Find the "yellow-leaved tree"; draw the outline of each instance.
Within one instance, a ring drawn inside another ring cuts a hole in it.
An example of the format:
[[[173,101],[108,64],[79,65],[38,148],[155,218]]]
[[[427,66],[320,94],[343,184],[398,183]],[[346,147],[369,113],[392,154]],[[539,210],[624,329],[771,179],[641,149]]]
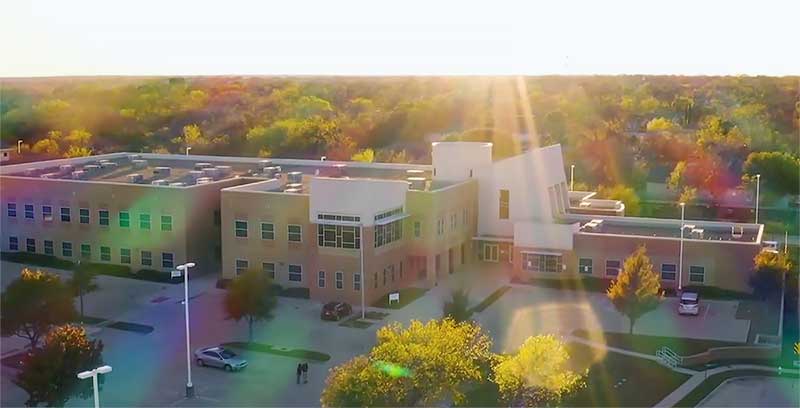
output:
[[[634,253],[625,260],[622,270],[607,291],[607,296],[618,311],[628,317],[630,321],[629,333],[633,333],[635,321],[646,313],[656,308],[662,297],[659,277],[653,270],[653,266],[646,254],[645,246],[640,246]]]
[[[503,402],[512,406],[541,406],[559,403],[564,396],[577,390],[585,384],[585,373],[575,373],[568,368],[569,355],[565,344],[551,335],[540,335],[534,337],[530,337],[525,341],[516,354],[508,356],[500,356],[493,368],[494,372],[494,380],[498,387],[499,395]]]

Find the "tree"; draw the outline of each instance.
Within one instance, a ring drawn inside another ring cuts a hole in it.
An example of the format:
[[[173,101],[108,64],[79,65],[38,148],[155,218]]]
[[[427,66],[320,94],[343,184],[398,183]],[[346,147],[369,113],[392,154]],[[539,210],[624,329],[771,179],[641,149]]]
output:
[[[433,405],[451,397],[457,405],[465,401],[463,386],[484,380],[494,357],[490,350],[491,341],[474,322],[457,323],[451,319],[429,321],[424,324],[415,320],[406,328],[396,322],[383,327],[377,333],[377,343],[367,356],[361,356],[331,370],[321,400],[323,406],[350,405],[410,406],[417,405]]]
[[[351,160],[358,162],[365,162],[370,163],[374,161],[375,157],[375,153],[373,149],[363,149],[352,155]]]
[[[679,130],[680,126],[667,118],[661,117],[656,118],[652,119],[647,123],[646,128],[647,132],[669,132]]]
[[[25,357],[22,363],[22,370],[18,373],[13,382],[28,393],[29,397],[26,402],[26,406],[36,406],[40,403],[45,403],[49,406],[64,406],[71,396],[78,396],[85,399],[93,395],[92,382],[78,379],[76,374],[83,371],[90,370],[103,365],[102,353],[103,347],[102,341],[96,340],[89,341],[84,328],[73,325],[65,325],[53,329],[46,337],[43,347],[35,349]],[[102,384],[103,376],[97,379]]]
[[[754,257],[754,269],[752,274],[749,279],[749,284],[754,290],[755,295],[765,299],[769,296],[780,292],[785,275],[793,268],[791,262],[784,253],[769,251],[761,251]]]
[[[277,304],[271,281],[264,272],[253,269],[249,269],[242,274],[234,278],[229,287],[225,297],[224,305],[227,318],[239,321],[244,318],[248,324],[249,341],[253,341],[253,326],[254,322],[271,318],[271,312]]]
[[[640,199],[634,190],[630,187],[620,184],[618,184],[612,187],[599,186],[598,191],[598,195],[607,199],[622,201],[625,205],[625,211],[626,215],[638,215],[640,211]]]
[[[572,371],[568,369],[569,355],[565,344],[551,335],[539,335],[526,340],[515,355],[500,357],[498,361],[493,368],[495,382],[498,386],[500,396],[503,401],[511,406],[544,406],[559,403],[565,395],[575,391],[584,385],[584,375]]]
[[[617,278],[607,290],[607,296],[618,311],[628,317],[630,321],[629,333],[632,334],[636,320],[646,313],[656,308],[661,299],[660,277],[653,271],[653,267],[644,246],[640,246],[632,255],[625,260],[623,267]]]
[[[26,268],[22,270],[19,278],[10,283],[2,295],[0,311],[0,330],[4,336],[15,335],[28,339],[32,348],[36,347],[40,338],[48,332],[52,326],[58,325],[72,321],[76,315],[73,298],[68,287],[62,283],[58,275],[40,271],[33,271]]]
[[[450,318],[457,322],[463,322],[469,320],[472,314],[469,305],[469,291],[465,289],[459,289],[451,291],[451,299],[443,304],[443,313],[445,318]]]
[[[742,181],[746,183],[755,183],[755,174],[761,174],[762,187],[780,194],[800,194],[800,158],[794,156],[786,152],[754,152],[749,154],[743,166],[743,170]]]
[[[89,266],[78,261],[73,269],[72,277],[66,282],[75,296],[79,296],[80,304],[80,313],[81,321],[83,321],[84,315],[84,294],[92,292],[98,288],[94,281],[96,276]]]

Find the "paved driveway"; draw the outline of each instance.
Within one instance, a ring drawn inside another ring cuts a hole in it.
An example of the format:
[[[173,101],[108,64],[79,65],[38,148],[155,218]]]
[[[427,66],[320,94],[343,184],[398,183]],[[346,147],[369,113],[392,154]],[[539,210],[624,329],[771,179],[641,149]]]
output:
[[[698,404],[698,407],[795,407],[800,406],[800,381],[792,378],[764,377],[747,377],[728,380],[720,385]]]

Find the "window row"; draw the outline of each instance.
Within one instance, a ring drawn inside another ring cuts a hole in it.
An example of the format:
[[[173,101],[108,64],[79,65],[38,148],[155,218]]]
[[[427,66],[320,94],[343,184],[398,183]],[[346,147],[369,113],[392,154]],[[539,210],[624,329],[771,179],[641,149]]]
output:
[[[397,220],[384,225],[374,225],[374,247],[377,248],[402,239],[402,228],[403,220]]]
[[[287,268],[287,277],[289,281],[296,282],[302,282],[302,265],[296,264],[289,264]],[[275,280],[277,277],[276,264],[273,262],[262,262],[261,269],[270,279]],[[235,259],[235,272],[237,276],[250,269],[250,264],[249,260],[243,259]]]
[[[244,220],[234,220],[234,229],[235,237],[240,238],[249,238],[249,230],[248,221]],[[302,242],[302,225],[289,224],[287,227],[287,239],[291,242]],[[273,223],[262,222],[260,225],[260,234],[262,240],[275,240],[275,227]]]
[[[322,224],[318,224],[318,246],[323,247],[327,247],[351,249],[360,249],[361,235],[360,227]]]
[[[345,283],[344,272],[340,271],[336,271],[334,274],[334,285],[335,289],[340,290],[344,290]],[[317,284],[319,288],[325,288],[327,284],[326,271],[322,270],[318,271]],[[353,290],[357,292],[361,290],[361,277],[360,273],[355,273],[355,271],[352,275]]]
[[[80,260],[91,260],[93,252],[91,244],[85,243],[81,243],[78,248]],[[74,255],[74,247],[72,242],[62,241],[60,248],[60,256],[66,258],[72,258]],[[153,252],[146,250],[140,250],[140,266],[153,267]],[[119,264],[132,264],[132,250],[129,248],[119,248]],[[174,254],[167,252],[161,252],[161,268],[174,268]],[[100,245],[99,248],[99,259],[104,262],[112,262],[112,247]],[[42,240],[42,254],[55,256],[55,248],[54,241],[50,240]],[[31,253],[37,253],[37,241],[33,238],[25,238],[25,251]],[[19,238],[15,236],[10,236],[8,243],[8,249],[11,251],[19,251],[20,245]]]
[[[677,265],[670,263],[661,263],[660,274],[661,280],[668,281],[675,281],[677,278]],[[694,283],[705,283],[705,269],[703,266],[691,265],[689,268],[689,282]],[[618,260],[606,260],[605,269],[605,276],[616,276],[621,272],[622,262]],[[593,263],[591,258],[579,258],[578,272],[584,274],[592,274],[593,270]]]
[[[121,211],[117,213],[118,219],[118,224],[120,228],[131,228],[131,214],[127,211]],[[138,219],[138,227],[143,230],[150,230],[152,223],[150,213],[140,213]],[[98,225],[105,226],[109,226],[111,218],[109,210],[102,210],[97,210],[97,219]],[[172,231],[173,219],[171,215],[160,215],[160,227],[161,231]],[[59,207],[59,220],[66,223],[72,222],[72,211],[71,207]],[[78,220],[80,224],[91,224],[91,213],[89,209],[85,208],[79,208],[78,215]],[[45,221],[54,221],[53,206],[47,205],[41,205],[41,218]],[[24,204],[24,219],[35,219],[34,205],[30,204]],[[17,217],[17,203],[7,203],[7,216],[11,218]]]

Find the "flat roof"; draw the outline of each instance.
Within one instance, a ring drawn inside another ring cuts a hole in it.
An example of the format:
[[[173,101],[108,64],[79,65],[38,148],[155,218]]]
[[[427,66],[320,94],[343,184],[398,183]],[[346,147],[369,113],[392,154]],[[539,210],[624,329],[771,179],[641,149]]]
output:
[[[676,239],[681,239],[681,219],[662,219],[638,217],[626,217],[568,214],[562,220],[568,223],[580,223],[579,233],[616,235]],[[762,235],[762,225],[758,224],[696,220],[684,220],[684,240],[751,243],[759,243]],[[603,220],[596,228],[591,225],[593,220]]]

